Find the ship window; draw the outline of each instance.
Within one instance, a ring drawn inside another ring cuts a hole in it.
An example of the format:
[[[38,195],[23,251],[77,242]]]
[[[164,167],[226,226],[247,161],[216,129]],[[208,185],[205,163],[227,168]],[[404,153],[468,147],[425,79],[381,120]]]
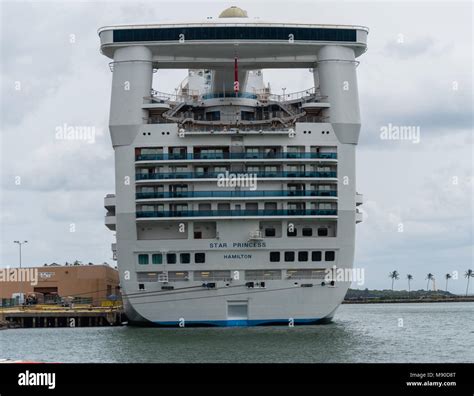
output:
[[[287,275],[289,279],[324,279],[325,277],[326,271],[323,269],[290,269],[292,270],[287,270]]]
[[[250,154],[246,157],[249,158],[258,158],[259,152],[259,148],[251,147],[247,147],[246,150],[246,154]]]
[[[195,263],[204,263],[205,261],[205,253],[195,253]]]
[[[288,34],[293,34],[295,39],[299,41],[340,41],[357,42],[357,29],[319,28],[295,27],[273,27],[255,26],[251,27],[241,26],[219,26],[207,27],[201,26],[199,27],[178,27],[156,28],[130,29],[117,29],[113,31],[113,42],[161,41],[173,41],[178,40],[180,34],[185,34],[187,41],[198,40],[281,40],[288,41]]]
[[[169,271],[168,274],[168,280],[171,281],[175,282],[176,281],[187,281],[189,278],[189,273],[186,271]]]
[[[308,261],[308,252],[304,251],[300,251],[299,253],[298,251],[298,261],[303,262],[304,262]]]
[[[154,272],[146,273],[138,272],[137,275],[137,281],[140,282],[157,282],[158,280],[158,272]]]
[[[147,254],[139,254],[138,257],[138,263],[142,265],[146,265],[149,264],[149,255]]]
[[[276,229],[274,228],[266,228],[265,231],[265,237],[275,237],[276,235]]]
[[[257,173],[260,171],[260,167],[258,166],[247,166],[247,171],[248,173],[252,172]]]
[[[170,264],[176,264],[176,254],[174,253],[168,253],[166,256],[167,259],[167,263]]]
[[[186,185],[172,185],[171,187],[171,191],[177,193],[175,194],[186,193],[188,190],[188,186]]]
[[[287,231],[287,236],[290,237],[296,237],[297,235],[297,229],[295,228],[290,229],[290,227]]]
[[[145,285],[143,283],[139,283],[138,287],[139,285],[139,290],[145,290]]]
[[[318,236],[328,236],[328,229],[326,228],[318,228]]]
[[[194,281],[225,281],[231,279],[231,271],[225,270],[216,270],[212,271],[195,271],[194,274]]]
[[[332,203],[319,203],[318,208],[324,210],[328,210],[332,209],[331,204]]]
[[[177,212],[186,211],[187,211],[188,207],[188,205],[186,204],[174,204],[176,205],[170,205],[172,210]],[[173,207],[174,206],[174,209]]]
[[[202,232],[200,231],[195,231],[194,234],[194,239],[202,239]]]
[[[295,259],[295,252],[288,251],[284,253],[285,261],[288,262],[293,262]]]
[[[312,228],[303,228],[302,231],[302,235],[305,236],[311,236],[313,235],[313,231]]]
[[[190,262],[190,253],[181,253],[180,256],[180,263],[183,264],[189,264]]]
[[[334,261],[335,259],[335,252],[333,251],[326,251],[325,254],[325,261]]]
[[[258,203],[254,202],[247,202],[245,205],[245,209],[250,211],[254,211],[258,210]]]
[[[317,262],[321,261],[322,256],[321,251],[313,251],[312,254],[312,260],[313,262]]]
[[[229,211],[230,209],[230,203],[218,203],[217,208],[218,211]]]
[[[279,262],[280,260],[280,252],[276,251],[277,252],[270,252],[270,262]]]
[[[137,150],[139,150],[139,154],[144,155],[148,155],[161,154],[163,153],[163,149],[162,147],[158,147],[156,148],[141,148]]]
[[[209,203],[210,204],[206,203],[202,203],[204,204],[199,204],[198,206],[198,210],[201,211],[210,211],[211,209],[211,204]]]
[[[277,172],[278,169],[277,166],[265,166],[265,172]]]
[[[245,280],[281,280],[281,270],[246,270],[245,273]]]
[[[162,254],[153,254],[152,257],[152,264],[161,264],[163,263]]]

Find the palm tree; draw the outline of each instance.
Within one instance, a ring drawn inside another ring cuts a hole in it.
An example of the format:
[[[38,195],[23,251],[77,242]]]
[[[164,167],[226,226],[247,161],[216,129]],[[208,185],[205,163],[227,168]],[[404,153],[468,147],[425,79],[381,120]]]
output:
[[[411,274],[407,274],[408,286],[408,293],[410,293],[410,282],[413,280],[413,276]]]
[[[453,278],[452,277],[448,272],[445,276],[446,282],[446,293],[448,290],[448,283],[449,279]]]
[[[426,279],[428,280],[427,285],[427,291],[429,291],[429,285],[430,281],[434,280],[434,275],[430,273],[429,274],[428,272],[427,277]]]
[[[468,295],[469,283],[471,277],[474,277],[474,271],[472,269],[468,269],[465,274],[465,278],[467,278],[467,285],[466,292],[466,296]]]
[[[392,288],[391,288],[393,292],[394,285],[394,281],[399,279],[399,274],[395,269],[394,271],[389,273],[389,276],[392,280]]]

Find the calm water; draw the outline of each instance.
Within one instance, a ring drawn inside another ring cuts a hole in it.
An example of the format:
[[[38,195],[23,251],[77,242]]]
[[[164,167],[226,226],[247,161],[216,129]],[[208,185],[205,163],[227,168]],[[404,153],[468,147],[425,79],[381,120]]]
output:
[[[24,359],[51,362],[474,362],[474,303],[433,303],[429,304],[401,304],[345,305],[340,307],[333,324],[327,325],[289,328],[285,327],[195,329],[166,329],[119,327],[103,328],[15,329],[0,331],[0,358]],[[400,317],[403,319],[403,327],[398,326]]]

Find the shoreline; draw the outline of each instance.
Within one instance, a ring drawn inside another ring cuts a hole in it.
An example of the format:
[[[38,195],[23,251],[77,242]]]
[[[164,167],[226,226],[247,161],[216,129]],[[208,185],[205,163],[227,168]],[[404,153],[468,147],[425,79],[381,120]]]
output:
[[[442,303],[465,302],[474,302],[474,296],[470,296],[466,297],[447,298],[441,299],[432,298],[418,299],[410,299],[406,298],[402,299],[381,299],[377,298],[371,299],[355,299],[343,300],[342,304],[370,304],[393,303]]]

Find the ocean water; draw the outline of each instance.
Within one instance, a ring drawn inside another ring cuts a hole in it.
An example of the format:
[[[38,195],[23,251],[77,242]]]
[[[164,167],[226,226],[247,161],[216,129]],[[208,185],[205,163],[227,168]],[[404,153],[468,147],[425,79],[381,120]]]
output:
[[[332,324],[313,326],[233,328],[197,328],[169,329],[124,327],[82,328],[11,329],[0,331],[0,358],[20,359],[47,362],[174,362],[178,363],[195,362],[311,362],[315,363],[346,362],[474,362],[474,303],[423,303],[419,304],[379,304],[341,305]]]

